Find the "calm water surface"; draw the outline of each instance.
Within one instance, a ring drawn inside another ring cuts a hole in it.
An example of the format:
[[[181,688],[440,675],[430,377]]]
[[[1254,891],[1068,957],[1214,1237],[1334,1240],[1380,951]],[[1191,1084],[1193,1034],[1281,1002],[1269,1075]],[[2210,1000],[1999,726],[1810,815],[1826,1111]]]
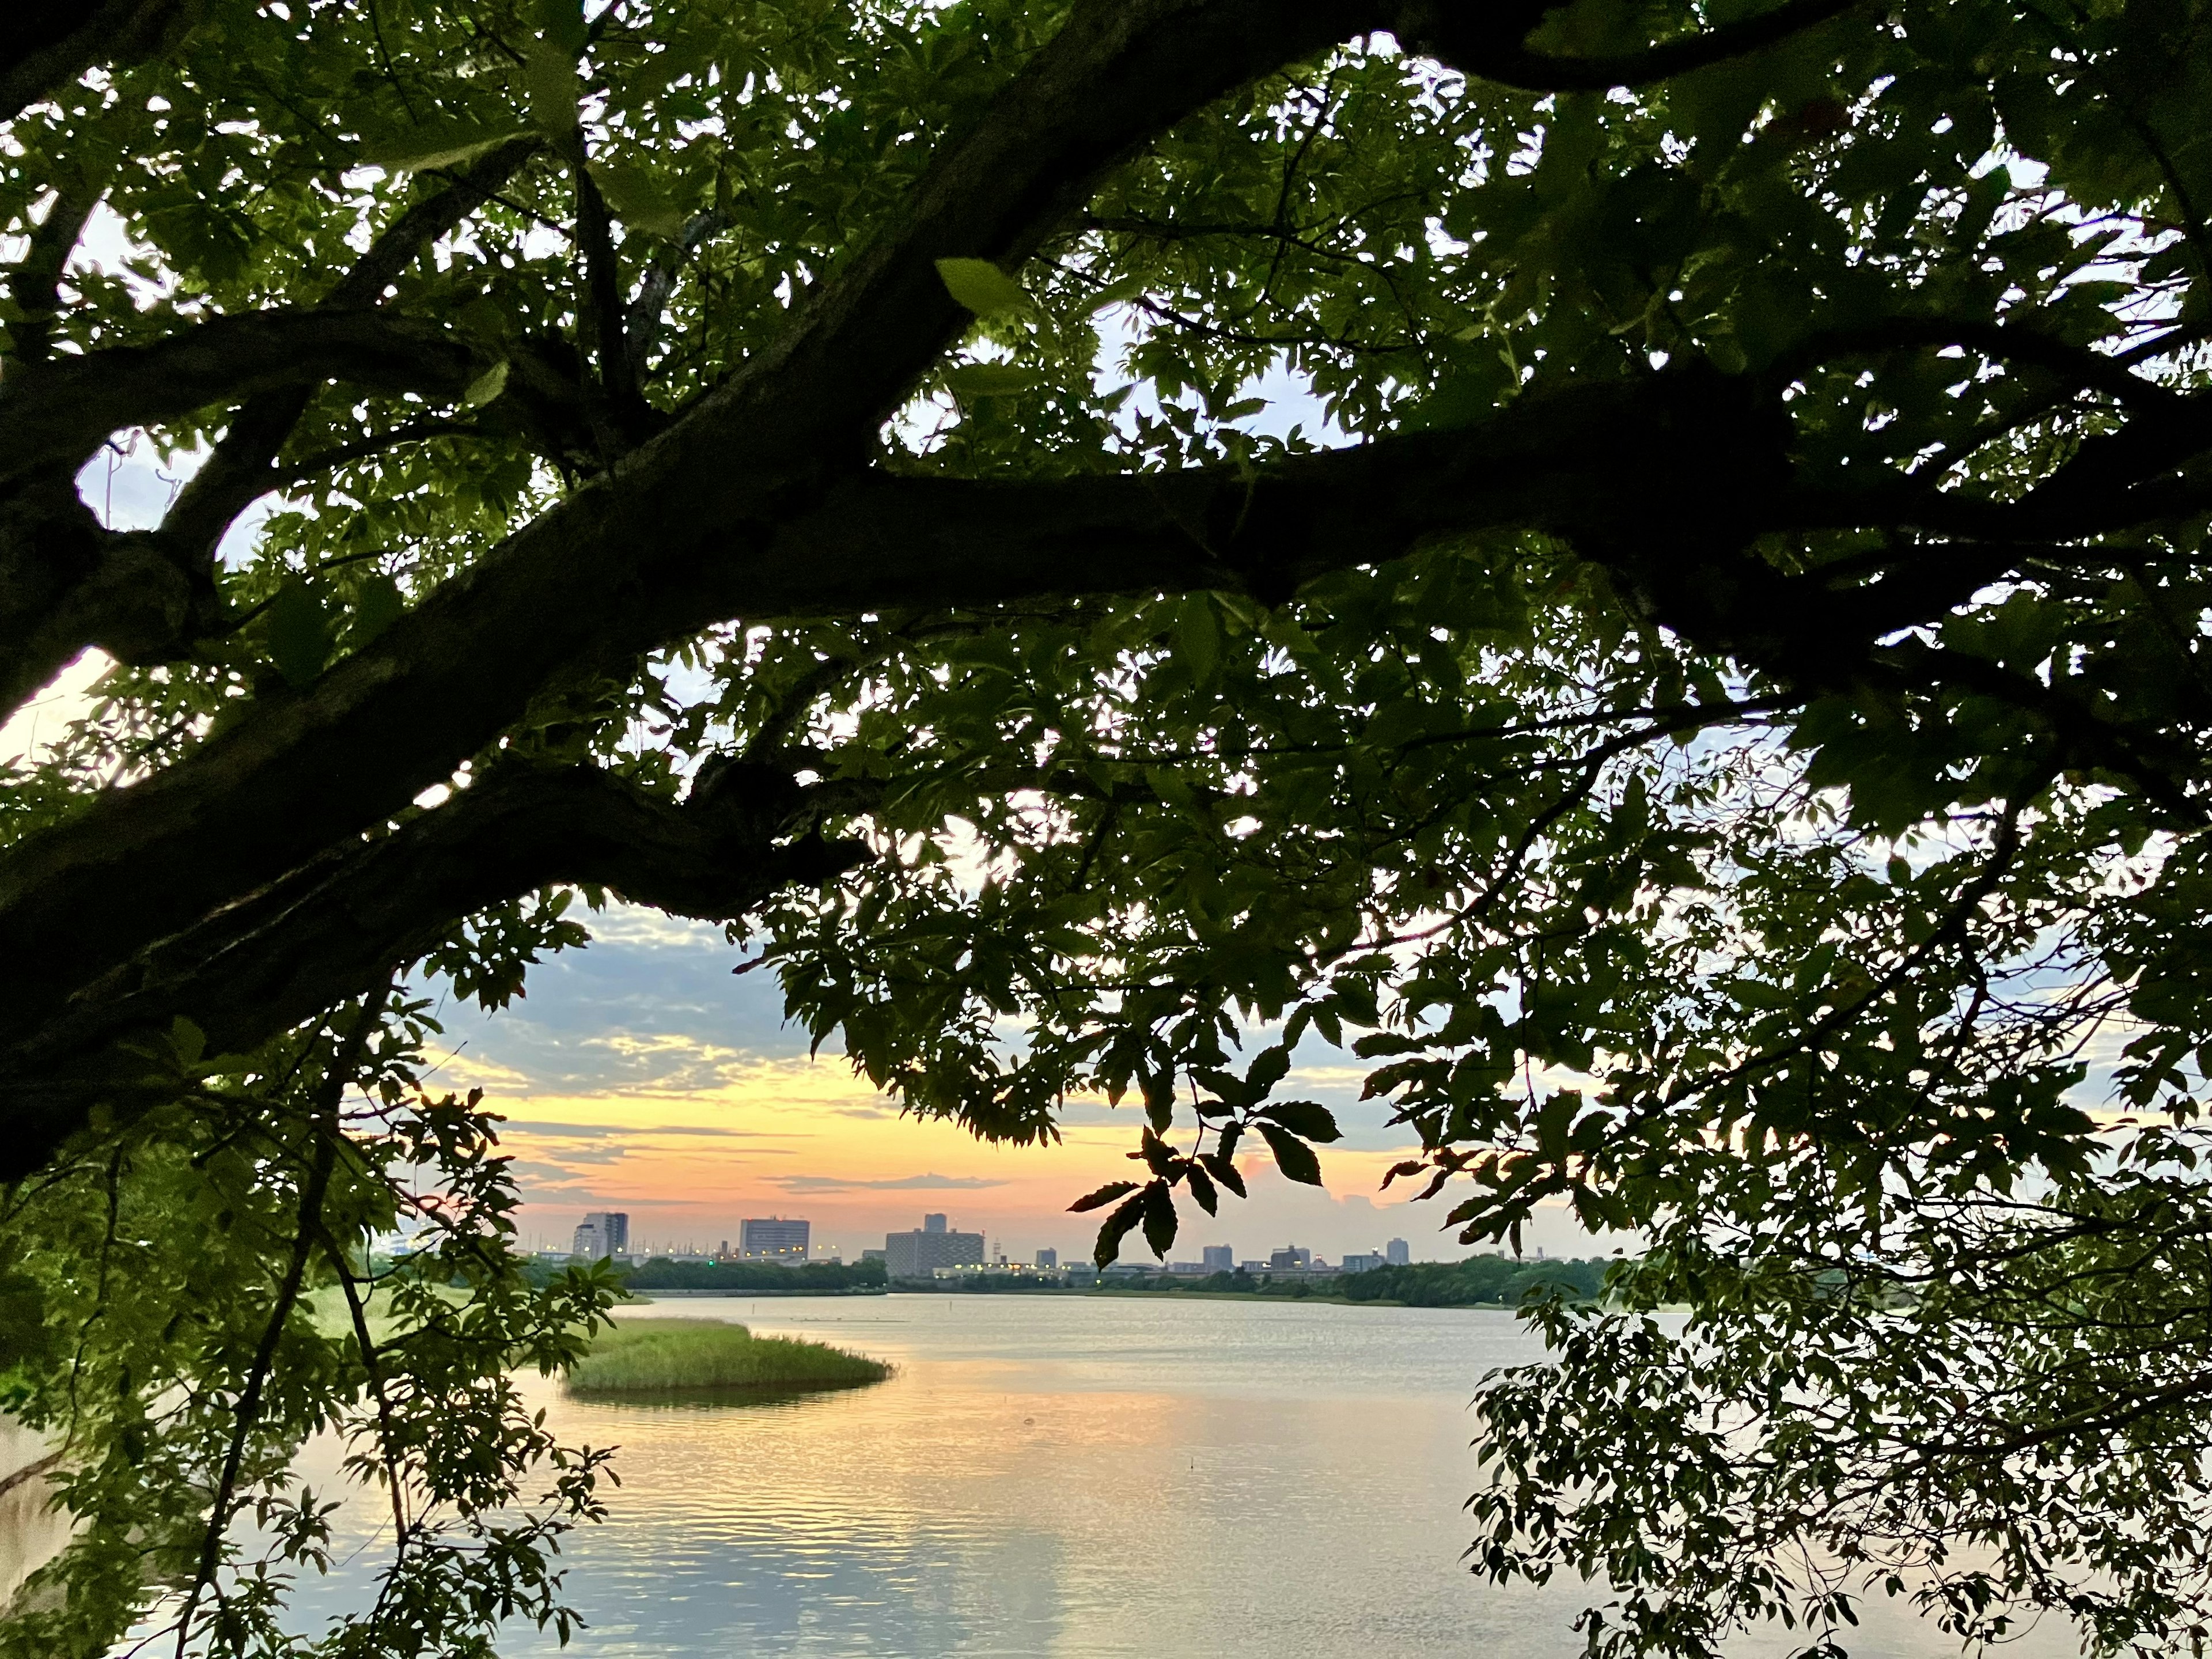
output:
[[[1457,1560],[1469,1534],[1460,1505],[1476,1484],[1468,1401],[1485,1370],[1540,1358],[1540,1348],[1504,1313],[1211,1301],[969,1295],[666,1301],[635,1316],[731,1319],[764,1333],[814,1336],[896,1362],[899,1376],[874,1387],[751,1407],[611,1405],[546,1395],[556,1425],[569,1440],[621,1446],[613,1521],[569,1542],[570,1597],[591,1624],[568,1650],[585,1659],[724,1659],[731,1656],[1092,1656],[1547,1659],[1581,1650],[1568,1627],[1583,1588],[1501,1590],[1471,1578]],[[1957,1651],[1933,1631],[1873,1608],[1854,1655],[1905,1659]],[[550,1659],[556,1640],[521,1627],[500,1642],[509,1659]],[[2074,1650],[2049,1631],[2010,1650],[2039,1658]],[[1777,1642],[1744,1645],[1744,1655],[1786,1652]]]

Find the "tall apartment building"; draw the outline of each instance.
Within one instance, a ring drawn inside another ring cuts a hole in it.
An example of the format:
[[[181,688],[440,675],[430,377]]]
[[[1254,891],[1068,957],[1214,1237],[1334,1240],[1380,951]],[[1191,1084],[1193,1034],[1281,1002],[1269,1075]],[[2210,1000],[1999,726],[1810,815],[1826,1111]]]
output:
[[[593,1260],[628,1254],[628,1212],[587,1212],[574,1233],[571,1254]]]
[[[944,1214],[926,1215],[922,1229],[886,1234],[884,1256],[887,1273],[893,1279],[927,1278],[939,1267],[984,1265],[986,1237],[981,1233],[950,1231]]]
[[[776,1260],[796,1262],[805,1261],[810,1249],[811,1223],[805,1219],[771,1218],[743,1219],[740,1226],[740,1255],[745,1260]]]
[[[1056,1249],[1052,1248],[1041,1248],[1035,1252],[1034,1265],[1040,1269],[1055,1269],[1060,1266]]]
[[[1236,1264],[1234,1247],[1227,1245],[1208,1245],[1201,1247],[1201,1267],[1207,1272],[1234,1272]]]
[[[1399,1238],[1387,1241],[1384,1249],[1384,1254],[1389,1266],[1405,1266],[1410,1263],[1409,1248],[1407,1241]]]

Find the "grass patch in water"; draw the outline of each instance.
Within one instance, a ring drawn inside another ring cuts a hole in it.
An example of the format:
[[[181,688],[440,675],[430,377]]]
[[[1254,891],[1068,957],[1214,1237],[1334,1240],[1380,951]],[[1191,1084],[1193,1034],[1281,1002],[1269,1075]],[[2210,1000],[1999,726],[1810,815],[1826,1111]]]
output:
[[[696,1395],[716,1391],[783,1392],[861,1385],[884,1380],[893,1369],[884,1363],[823,1344],[783,1337],[757,1337],[741,1325],[696,1320],[628,1320],[599,1334],[567,1379],[569,1391],[580,1395]]]

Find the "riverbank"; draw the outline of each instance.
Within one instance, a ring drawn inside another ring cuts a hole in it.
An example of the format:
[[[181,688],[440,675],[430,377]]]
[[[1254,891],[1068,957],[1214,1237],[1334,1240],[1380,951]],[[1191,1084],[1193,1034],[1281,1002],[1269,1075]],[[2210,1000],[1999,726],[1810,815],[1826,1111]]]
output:
[[[927,1294],[1094,1296],[1314,1303],[1418,1308],[1518,1308],[1531,1299],[1555,1296],[1571,1302],[1592,1301],[1602,1295],[1607,1271],[1619,1263],[1604,1259],[1524,1259],[1484,1254],[1456,1261],[1395,1265],[1358,1273],[1314,1276],[1302,1273],[1274,1274],[1239,1270],[1202,1276],[1166,1273],[1117,1275],[1097,1285],[1064,1285],[1008,1275],[980,1275],[951,1280],[892,1280],[893,1290]]]

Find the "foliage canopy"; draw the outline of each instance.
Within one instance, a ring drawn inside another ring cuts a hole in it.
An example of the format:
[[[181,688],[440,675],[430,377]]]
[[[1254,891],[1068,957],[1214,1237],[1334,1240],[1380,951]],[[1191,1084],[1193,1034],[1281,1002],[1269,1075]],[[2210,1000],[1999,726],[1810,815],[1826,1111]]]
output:
[[[1596,1651],[1699,1654],[1771,1617],[1838,1652],[1861,1595],[1909,1595],[1969,1641],[2064,1616],[2106,1651],[2203,1647],[2212,1377],[2199,1105],[2212,1056],[2205,527],[2212,501],[2212,12],[2199,0],[764,0],[594,4],[103,0],[0,27],[0,215],[11,235],[0,398],[0,710],[16,708],[88,646],[116,659],[93,714],[0,781],[0,1060],[9,1407],[59,1436],[77,1540],[0,1629],[0,1652],[94,1653],[133,1618],[168,1621],[178,1653],[285,1652],[282,1575],[317,1560],[322,1511],[284,1473],[306,1434],[348,1432],[395,1510],[383,1596],[316,1651],[484,1652],[502,1616],[563,1620],[549,1541],[597,1510],[598,1455],[556,1447],[520,1407],[512,1369],[568,1365],[611,1287],[585,1273],[533,1289],[510,1252],[512,1191],[483,1106],[423,1091],[427,977],[497,1008],[606,896],[725,923],[778,974],[793,1015],[912,1109],[1015,1143],[1048,1139],[1070,1089],[1142,1104],[1139,1181],[1093,1194],[1103,1258],[1241,1190],[1253,1155],[1312,1182],[1331,1115],[1278,1094],[1301,1042],[1349,1048],[1422,1150],[1406,1164],[1471,1242],[1506,1239],[1547,1201],[1649,1247],[1605,1305],[1542,1310],[1559,1363],[1488,1387],[1478,1569],[1593,1576]],[[104,443],[138,431],[193,469],[156,528],[105,525],[76,482]],[[374,1273],[362,1245],[412,1209],[431,1246],[406,1272]]]

